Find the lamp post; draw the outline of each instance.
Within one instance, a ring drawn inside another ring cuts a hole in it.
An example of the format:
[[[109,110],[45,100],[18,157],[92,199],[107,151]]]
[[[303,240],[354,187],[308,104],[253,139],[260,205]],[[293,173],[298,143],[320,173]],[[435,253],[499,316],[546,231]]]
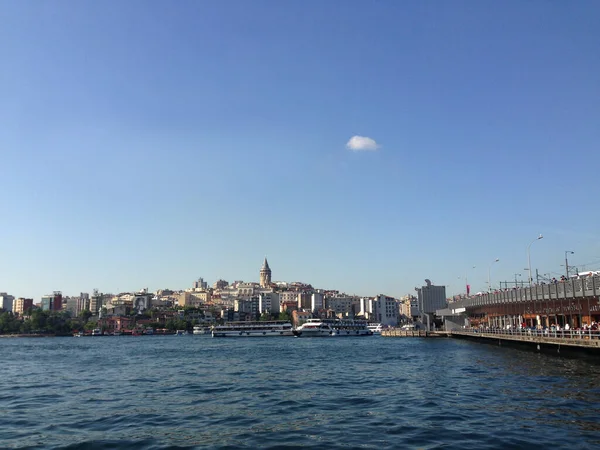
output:
[[[468,271],[466,271],[465,274],[465,287],[467,296],[470,295],[470,291],[468,281]],[[477,268],[475,267],[477,266],[472,266],[473,269]]]
[[[499,261],[499,258],[497,258],[489,265],[488,270],[488,291],[491,292],[491,285],[490,276],[491,268],[493,264]]]
[[[531,288],[532,280],[531,266],[530,259],[530,248],[533,243],[543,238],[544,237],[541,233],[537,238],[530,243],[527,248],[528,264],[528,271],[529,285]]]
[[[566,275],[567,281],[569,278],[569,270],[568,259],[567,255],[570,254],[574,254],[574,251],[565,251],[565,261]]]

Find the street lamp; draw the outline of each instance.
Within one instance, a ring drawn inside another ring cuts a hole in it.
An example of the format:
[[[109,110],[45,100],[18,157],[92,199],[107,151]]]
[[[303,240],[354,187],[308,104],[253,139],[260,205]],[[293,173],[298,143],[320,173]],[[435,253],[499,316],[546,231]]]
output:
[[[566,275],[567,281],[569,278],[569,268],[567,255],[570,253],[570,254],[574,254],[574,251],[565,251],[565,261]]]
[[[495,263],[499,261],[499,258],[497,258],[489,265],[488,270],[488,291],[492,292],[491,291],[491,285],[490,278],[491,266]]]
[[[521,277],[523,275],[515,273],[514,275],[515,277],[515,288],[517,288],[518,284],[517,277]]]
[[[532,280],[531,266],[530,259],[530,248],[533,243],[543,238],[543,236],[541,233],[537,238],[530,243],[527,248],[528,264],[528,269],[529,285],[531,288]]]
[[[466,271],[465,274],[465,285],[467,297],[470,293],[470,291],[468,283],[468,271]],[[472,266],[472,269],[475,269],[476,267],[477,266]]]

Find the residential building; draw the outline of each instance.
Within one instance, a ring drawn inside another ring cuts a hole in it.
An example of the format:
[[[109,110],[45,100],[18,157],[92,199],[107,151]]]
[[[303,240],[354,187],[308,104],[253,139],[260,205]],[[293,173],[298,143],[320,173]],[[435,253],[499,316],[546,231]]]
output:
[[[62,294],[60,291],[56,291],[51,295],[46,295],[42,297],[41,309],[45,311],[62,311]]]
[[[213,284],[213,289],[218,290],[220,290],[226,288],[229,284],[227,281],[220,279]]]
[[[297,327],[301,325],[306,322],[313,317],[313,313],[306,311],[293,311],[292,314],[292,322],[295,327]]]
[[[234,312],[245,313],[253,317],[259,316],[259,297],[253,297],[250,299],[239,299],[235,300],[234,307]]]
[[[90,310],[90,298],[89,293],[85,293],[81,292],[79,297],[77,301],[76,312],[76,316],[80,315],[82,311]]]
[[[375,297],[372,302],[373,315],[375,315],[370,319],[385,326],[397,326],[399,322],[399,303],[395,298],[381,294]]]
[[[273,314],[280,312],[280,298],[279,294],[272,292],[268,293],[262,293],[258,295],[259,301],[259,311],[261,314],[266,312]]]
[[[6,293],[0,293],[0,308],[4,310],[9,312],[13,311],[13,307],[14,297],[15,296],[9,295]]]
[[[313,292],[311,295],[311,301],[310,310],[314,312],[324,308],[324,294],[320,292]]]
[[[334,311],[336,316],[345,317],[353,317],[359,314],[360,308],[360,298],[353,296],[339,295],[337,296],[326,296],[324,300],[325,302],[325,308]]]
[[[13,313],[20,314],[18,315],[23,315],[26,311],[32,308],[33,308],[33,299],[19,298],[17,298],[13,303]]]

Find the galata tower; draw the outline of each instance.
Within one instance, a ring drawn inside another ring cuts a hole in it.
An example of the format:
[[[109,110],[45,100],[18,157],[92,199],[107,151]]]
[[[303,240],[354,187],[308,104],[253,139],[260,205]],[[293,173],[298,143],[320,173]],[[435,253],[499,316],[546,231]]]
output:
[[[260,270],[260,285],[262,288],[266,288],[270,287],[271,281],[271,270],[268,264],[266,256],[263,263],[263,264]]]

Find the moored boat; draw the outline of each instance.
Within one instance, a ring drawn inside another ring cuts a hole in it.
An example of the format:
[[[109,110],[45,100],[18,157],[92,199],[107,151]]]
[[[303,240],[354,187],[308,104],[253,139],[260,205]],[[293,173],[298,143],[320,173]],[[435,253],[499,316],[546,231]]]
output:
[[[352,336],[373,336],[373,331],[369,330],[365,321],[330,319],[308,319],[307,322],[295,328],[293,332],[296,337],[323,337]]]
[[[379,323],[375,323],[377,324],[371,324],[367,325],[367,328],[372,331],[374,335],[380,335],[382,332],[383,328],[381,324]]]
[[[186,335],[188,334],[187,330],[177,330],[175,334],[175,335],[179,336]]]
[[[231,322],[226,324],[213,327],[212,332],[212,337],[264,337],[287,336],[293,336],[292,324],[290,322],[280,321],[261,321],[257,322]]]
[[[193,327],[193,334],[196,335],[207,335],[211,334],[211,328],[209,327],[198,325],[197,325]]]

